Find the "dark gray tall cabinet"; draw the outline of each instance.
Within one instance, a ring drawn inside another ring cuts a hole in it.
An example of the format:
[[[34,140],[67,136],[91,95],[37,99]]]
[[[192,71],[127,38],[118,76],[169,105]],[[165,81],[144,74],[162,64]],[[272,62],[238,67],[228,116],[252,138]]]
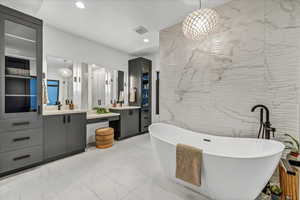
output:
[[[151,118],[152,108],[152,61],[141,57],[129,60],[129,106],[141,106],[140,113],[140,132],[147,132],[152,120]],[[135,93],[135,98],[130,98],[130,95],[134,95],[132,94],[133,90]]]
[[[0,5],[0,175],[40,163],[43,159],[43,125],[41,113],[42,92],[42,28],[43,24],[41,20]]]

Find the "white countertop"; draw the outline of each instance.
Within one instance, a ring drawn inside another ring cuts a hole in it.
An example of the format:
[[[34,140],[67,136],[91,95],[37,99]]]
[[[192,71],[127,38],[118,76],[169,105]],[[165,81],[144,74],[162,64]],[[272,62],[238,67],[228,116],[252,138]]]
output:
[[[43,116],[61,115],[68,114],[86,113],[87,111],[85,110],[75,109],[73,110],[44,110],[43,112]]]
[[[97,114],[96,111],[92,110],[76,109],[72,110],[66,109],[58,110],[53,107],[53,108],[43,110],[43,116],[63,115],[69,114],[86,113],[87,113],[87,119],[98,119],[112,117],[118,116],[121,114],[117,113],[111,113],[101,114]],[[122,107],[111,107],[108,109],[115,110],[122,110],[135,109],[139,109],[142,107],[136,106],[124,106]]]
[[[136,106],[124,106],[122,107],[109,107],[109,109],[114,110],[122,110],[135,109],[139,109],[142,107]]]
[[[103,114],[91,113],[87,113],[87,117],[88,121],[90,119],[98,119],[112,117],[118,116],[121,114],[117,113],[109,113]]]

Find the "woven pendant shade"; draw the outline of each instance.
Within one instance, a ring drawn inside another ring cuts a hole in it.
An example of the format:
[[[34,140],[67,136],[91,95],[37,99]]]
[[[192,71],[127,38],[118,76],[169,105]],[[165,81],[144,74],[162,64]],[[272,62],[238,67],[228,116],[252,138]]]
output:
[[[189,39],[196,40],[200,38],[201,36],[206,35],[213,31],[216,27],[218,23],[219,18],[218,14],[215,10],[211,9],[200,9],[193,12],[189,15],[186,18],[183,23],[183,32],[185,36]]]

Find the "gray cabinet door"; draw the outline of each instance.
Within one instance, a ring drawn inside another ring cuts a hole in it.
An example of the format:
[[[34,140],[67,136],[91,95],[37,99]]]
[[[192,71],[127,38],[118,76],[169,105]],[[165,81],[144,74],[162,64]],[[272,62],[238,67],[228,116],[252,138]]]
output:
[[[126,116],[125,121],[126,133],[126,137],[134,135],[138,133],[139,133],[139,111],[140,110],[136,109],[125,110]]]
[[[66,116],[62,115],[57,115],[59,116],[48,116],[44,118],[44,130],[45,138],[44,136],[45,142],[44,140],[45,148],[45,159],[48,159],[57,156],[61,155],[67,152],[66,144],[67,140],[67,131],[66,120]]]
[[[67,115],[67,151],[70,152],[81,150],[85,149],[86,143],[86,114],[75,114],[71,115]]]

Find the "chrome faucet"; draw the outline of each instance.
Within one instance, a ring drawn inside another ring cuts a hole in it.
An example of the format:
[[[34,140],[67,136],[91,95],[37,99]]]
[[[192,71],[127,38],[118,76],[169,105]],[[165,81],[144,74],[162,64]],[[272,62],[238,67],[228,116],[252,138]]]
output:
[[[270,114],[269,110],[265,105],[259,104],[260,105],[255,105],[251,110],[251,112],[253,112],[258,108],[260,108],[260,126],[258,134],[258,138],[262,137],[262,138],[266,139],[270,139],[271,132],[273,133],[273,137],[276,130],[275,128],[271,127],[270,119],[269,114]],[[264,123],[264,110],[266,114],[266,120]]]

